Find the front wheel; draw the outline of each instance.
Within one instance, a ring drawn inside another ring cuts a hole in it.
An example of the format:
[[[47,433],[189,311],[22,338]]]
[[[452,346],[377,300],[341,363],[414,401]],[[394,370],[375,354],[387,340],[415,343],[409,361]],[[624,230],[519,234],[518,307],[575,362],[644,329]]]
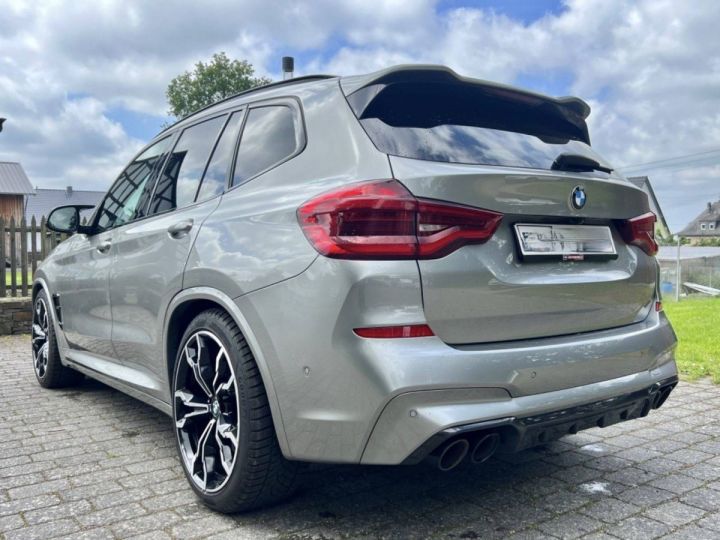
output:
[[[83,379],[83,375],[77,371],[62,365],[61,361],[50,311],[50,302],[44,290],[38,293],[33,304],[33,311],[31,333],[31,343],[34,372],[40,385],[46,388],[61,388],[77,384]]]
[[[231,317],[221,310],[214,309],[200,313],[189,325],[183,337],[176,362],[173,380],[173,411],[178,450],[185,473],[195,493],[211,508],[226,513],[244,511],[274,503],[289,496],[294,488],[298,465],[283,458],[277,441],[265,389],[256,364],[247,344]]]

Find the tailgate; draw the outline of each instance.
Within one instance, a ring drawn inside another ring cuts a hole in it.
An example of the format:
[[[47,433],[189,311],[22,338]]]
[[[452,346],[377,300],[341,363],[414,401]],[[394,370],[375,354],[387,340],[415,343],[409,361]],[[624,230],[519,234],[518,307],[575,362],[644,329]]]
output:
[[[432,329],[445,342],[455,344],[494,342],[571,334],[611,328],[630,324],[646,318],[654,299],[657,269],[654,259],[635,247],[625,244],[615,225],[616,221],[630,218],[648,211],[647,197],[642,191],[626,181],[567,173],[504,169],[500,173],[497,168],[433,162],[390,157],[394,174],[415,196],[450,201],[501,212],[506,216],[492,239],[485,244],[466,246],[442,258],[419,261],[425,314]],[[514,227],[516,223],[583,224],[609,228],[616,254],[611,257],[589,257],[580,261],[522,257]],[[568,202],[573,189],[581,184],[587,195],[587,205],[581,210],[574,210]]]

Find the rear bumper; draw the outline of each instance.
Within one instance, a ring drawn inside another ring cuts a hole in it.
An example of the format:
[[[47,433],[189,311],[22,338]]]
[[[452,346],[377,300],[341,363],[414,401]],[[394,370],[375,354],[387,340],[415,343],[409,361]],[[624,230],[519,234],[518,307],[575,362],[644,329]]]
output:
[[[360,461],[365,464],[386,464],[417,463],[444,441],[461,433],[489,430],[500,431],[503,436],[502,451],[518,451],[575,432],[597,426],[601,427],[647,415],[654,405],[661,405],[660,398],[677,384],[677,372],[675,361],[670,361],[655,369],[611,380],[541,394],[498,400],[488,400],[487,389],[445,390],[407,393],[394,398],[384,410],[374,429]]]
[[[404,460],[403,464],[417,464],[445,442],[455,437],[475,437],[492,432],[500,435],[500,452],[517,452],[587,429],[598,427],[605,427],[625,421],[647,416],[652,409],[656,409],[663,405],[678,382],[677,375],[644,388],[617,396],[540,414],[518,418],[510,417],[463,425],[447,429],[435,434]]]

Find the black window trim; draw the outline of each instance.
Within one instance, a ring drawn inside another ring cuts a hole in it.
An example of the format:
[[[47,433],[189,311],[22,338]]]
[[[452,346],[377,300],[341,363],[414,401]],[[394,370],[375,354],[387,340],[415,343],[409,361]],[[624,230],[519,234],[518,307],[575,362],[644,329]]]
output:
[[[163,170],[167,161],[182,135],[185,131],[205,122],[214,120],[221,117],[227,116],[219,131],[214,142],[210,153],[205,164],[198,187],[195,194],[195,200],[190,204],[180,207],[171,208],[164,211],[146,215],[140,218],[127,222],[132,223],[148,218],[167,215],[169,213],[194,207],[201,203],[210,201],[222,195],[222,193],[203,201],[197,201],[197,195],[213,153],[228,122],[234,111],[224,110],[213,116],[207,116],[199,119],[194,123],[186,125],[175,133],[176,136],[171,149],[163,162],[163,166],[159,171]],[[155,179],[152,193],[149,199],[148,206],[153,201],[156,191],[157,185],[160,175],[158,174]],[[242,110],[241,106],[238,110]]]
[[[293,159],[303,152],[307,146],[307,131],[303,108],[300,99],[294,96],[268,98],[246,103],[246,108],[245,113],[233,156],[231,168],[225,193],[229,192],[247,184],[257,178]],[[232,183],[234,178],[237,156],[244,132],[245,126],[251,110],[271,106],[286,106],[290,108],[293,113],[293,117],[299,130],[299,137],[300,139],[296,145],[296,150],[291,154],[282,160],[259,172],[240,183],[233,185]]]
[[[163,131],[138,151],[122,170],[103,197],[102,203],[98,205],[90,221],[95,227],[99,218],[99,214],[106,197],[119,181],[125,169],[145,151],[162,140],[170,139],[170,149],[165,157],[153,171],[153,183],[151,195],[148,199],[147,205],[151,204],[159,177],[159,172],[163,170],[170,155],[182,133],[189,128],[209,120],[226,115],[227,118],[215,141],[213,148],[203,171],[203,180],[213,153],[226,126],[232,115],[239,112],[243,114],[241,126],[227,173],[226,182],[224,191],[211,198],[200,201],[195,200],[192,204],[153,214],[146,214],[141,217],[135,218],[120,225],[99,231],[94,234],[108,233],[114,230],[152,218],[166,215],[172,212],[191,208],[199,204],[206,203],[215,199],[234,189],[244,185],[275,168],[296,157],[304,151],[307,145],[307,131],[303,108],[300,99],[295,96],[281,96],[242,103],[217,111],[217,114],[204,116],[175,130]],[[282,105],[289,106],[293,111],[295,119],[300,130],[300,140],[295,152],[279,162],[236,185],[232,185],[235,169],[235,163],[239,146],[250,109],[273,105]]]
[[[165,140],[170,140],[169,148],[173,148],[177,138],[177,132],[173,132],[167,133],[163,132],[164,136],[155,138],[142,147],[124,167],[121,172],[112,183],[110,187],[105,193],[100,204],[98,204],[90,220],[94,230],[97,227],[101,211],[105,202],[113,190],[119,183],[128,167],[141,155],[146,151],[157,144]],[[152,193],[146,204],[149,204],[154,193],[155,185],[158,177],[157,173],[162,169],[169,155],[169,151],[165,157],[154,167],[151,173]],[[99,234],[111,231],[123,226],[140,220],[147,216],[140,218],[134,218],[122,224],[104,229],[102,231],[98,230],[95,234]]]

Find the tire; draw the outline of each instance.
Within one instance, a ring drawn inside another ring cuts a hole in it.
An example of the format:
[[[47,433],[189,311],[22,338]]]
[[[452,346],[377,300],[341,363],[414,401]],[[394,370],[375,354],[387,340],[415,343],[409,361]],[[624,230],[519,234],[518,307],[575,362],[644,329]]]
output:
[[[45,388],[62,388],[75,385],[82,381],[84,377],[80,372],[62,365],[51,315],[49,311],[51,304],[44,290],[39,292],[34,301],[33,306],[31,345],[34,373],[39,384]]]
[[[173,415],[178,453],[188,481],[199,498],[212,509],[225,513],[246,511],[276,503],[290,496],[295,488],[299,464],[285,459],[278,444],[266,393],[257,365],[241,332],[230,316],[220,309],[211,309],[198,314],[186,329],[177,355],[173,378]]]

